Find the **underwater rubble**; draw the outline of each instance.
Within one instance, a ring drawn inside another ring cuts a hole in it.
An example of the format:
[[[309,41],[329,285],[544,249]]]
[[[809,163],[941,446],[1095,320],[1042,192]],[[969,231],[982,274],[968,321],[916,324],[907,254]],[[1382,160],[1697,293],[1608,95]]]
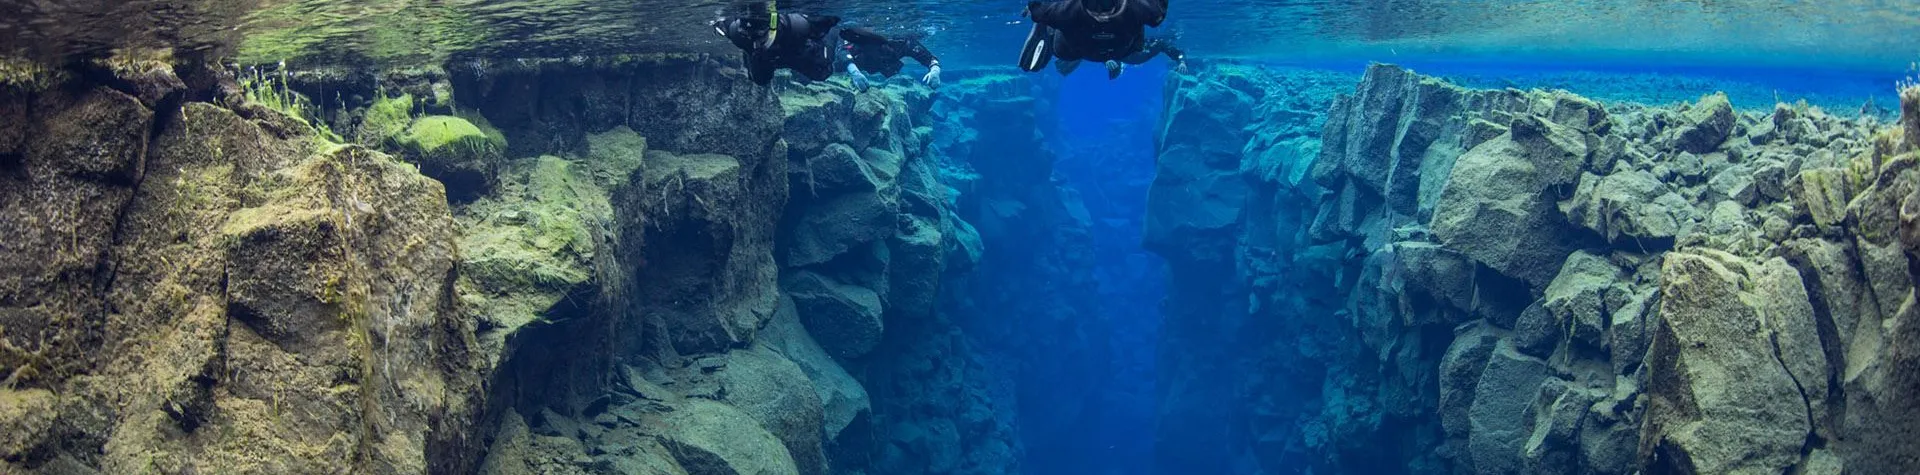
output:
[[[1162,421],[1245,421],[1244,431],[1212,432],[1203,424],[1162,426],[1159,471],[1203,473],[1902,473],[1920,465],[1910,432],[1916,426],[1914,337],[1914,252],[1920,249],[1920,182],[1912,133],[1920,124],[1920,92],[1909,88],[1900,124],[1841,118],[1784,103],[1769,112],[1741,111],[1720,94],[1677,106],[1605,105],[1562,91],[1470,90],[1391,65],[1374,65],[1353,88],[1330,91],[1316,74],[1220,68],[1170,83],[1148,241],[1171,265],[1169,327],[1163,335],[1162,383],[1196,392],[1162,405]],[[1314,106],[1276,105],[1276,98],[1326,104],[1325,126],[1314,136]],[[1169,432],[1201,443],[1168,445]]]

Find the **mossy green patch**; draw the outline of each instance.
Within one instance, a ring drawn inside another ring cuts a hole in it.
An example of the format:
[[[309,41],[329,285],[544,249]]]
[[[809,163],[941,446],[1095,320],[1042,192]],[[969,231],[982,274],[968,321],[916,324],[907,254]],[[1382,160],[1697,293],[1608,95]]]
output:
[[[502,173],[498,193],[482,198],[462,208],[456,217],[461,226],[464,300],[474,304],[483,317],[509,329],[532,322],[576,288],[593,280],[592,263],[601,235],[608,232],[613,213],[605,192],[582,173],[582,164],[557,157],[545,156],[511,162]]]
[[[469,119],[451,116],[425,116],[412,121],[401,141],[402,145],[424,157],[439,159],[461,160],[469,158],[493,158],[503,154],[507,145],[503,135],[483,122],[477,124]]]
[[[604,133],[587,136],[588,150],[587,158],[583,164],[585,169],[602,188],[610,190],[627,184],[633,173],[641,168],[644,162],[648,144],[646,139],[626,126],[619,126]]]
[[[672,179],[704,181],[711,180],[724,174],[738,171],[740,162],[732,156],[715,154],[702,154],[680,155],[657,151],[647,154],[648,183],[656,183]]]
[[[367,110],[363,118],[358,132],[363,142],[373,145],[397,139],[406,132],[412,121],[412,113],[415,98],[410,94],[403,94],[398,97],[380,97]]]
[[[782,93],[779,98],[785,117],[790,117],[843,100],[843,91],[823,83],[814,83],[793,88]]]

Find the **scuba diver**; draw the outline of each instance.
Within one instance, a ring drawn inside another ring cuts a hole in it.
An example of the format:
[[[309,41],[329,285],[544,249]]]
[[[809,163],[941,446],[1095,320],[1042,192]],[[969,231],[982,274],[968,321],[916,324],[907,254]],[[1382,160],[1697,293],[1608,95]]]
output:
[[[772,1],[746,4],[740,18],[722,18],[711,23],[715,30],[743,51],[743,63],[754,83],[764,86],[769,84],[776,69],[787,68],[808,79],[818,81],[827,79],[831,75],[833,67],[832,46],[827,40],[828,33],[841,20],[837,17],[778,12]]]
[[[845,47],[847,64],[846,69],[858,90],[863,92],[869,88],[868,73],[884,76],[897,75],[904,65],[903,58],[910,57],[928,68],[929,72],[921,80],[930,87],[938,87],[940,83],[941,68],[939,60],[919,41],[913,38],[890,38],[866,28],[855,27],[842,29],[839,36],[846,41]]]
[[[1120,60],[1128,59],[1138,53],[1143,53],[1147,44],[1145,27],[1157,27],[1164,21],[1169,0],[1062,0],[1053,3],[1029,2],[1025,15],[1032,19],[1034,27],[1023,49],[1019,67],[1026,71],[1038,71],[1055,57],[1063,61],[1091,60],[1105,63],[1110,79],[1118,77],[1122,68]]]
[[[1146,63],[1155,57],[1164,54],[1175,63],[1174,70],[1181,73],[1186,73],[1188,69],[1184,53],[1173,42],[1172,38],[1162,37],[1148,40],[1145,46],[1138,52],[1118,60],[1121,64],[1138,65]],[[1063,76],[1071,73],[1081,64],[1082,60],[1062,60],[1054,64],[1056,68]],[[1117,73],[1110,72],[1110,78],[1117,77]]]

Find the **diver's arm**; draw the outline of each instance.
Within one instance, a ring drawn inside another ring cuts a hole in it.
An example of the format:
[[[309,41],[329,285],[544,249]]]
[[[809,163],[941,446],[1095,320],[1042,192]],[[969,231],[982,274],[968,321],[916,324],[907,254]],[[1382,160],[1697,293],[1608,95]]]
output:
[[[940,83],[942,70],[938,59],[918,39],[907,39],[902,45],[906,50],[906,54],[928,68],[928,73],[922,77],[922,82],[930,86],[937,87]]]
[[[1167,0],[1126,0],[1136,2],[1132,8],[1138,8],[1146,25],[1150,27],[1158,27],[1164,22],[1167,11]]]
[[[919,41],[915,39],[907,39],[905,46],[907,56],[911,57],[924,66],[931,68],[935,66],[939,63],[938,58],[927,48]]]
[[[1185,55],[1183,51],[1177,47],[1171,39],[1155,39],[1149,47],[1151,50],[1157,50],[1163,53],[1170,59],[1178,63],[1185,63]]]

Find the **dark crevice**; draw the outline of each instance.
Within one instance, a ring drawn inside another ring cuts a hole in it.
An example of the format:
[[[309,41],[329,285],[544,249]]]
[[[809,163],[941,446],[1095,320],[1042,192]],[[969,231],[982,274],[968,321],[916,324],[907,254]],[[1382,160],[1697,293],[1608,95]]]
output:
[[[1803,261],[1804,256],[1790,256],[1789,263],[1799,272],[1802,284],[1810,298],[1814,313],[1816,333],[1826,359],[1827,393],[1825,398],[1829,414],[1844,414],[1845,399],[1843,385],[1841,381],[1845,365],[1844,354],[1837,327],[1831,312],[1831,303],[1827,298],[1827,294],[1811,263]]]
[[[0,177],[7,177],[24,178],[26,172],[25,167],[25,157],[23,153],[17,152],[0,152]]]
[[[136,98],[140,97],[139,89],[135,84],[117,75],[92,58],[76,58],[70,65],[69,70],[75,72],[78,80],[71,82],[77,86],[101,85]]]
[[[134,203],[138,199],[144,179],[152,169],[155,146],[171,122],[180,117],[184,94],[180,91],[174,91],[163,98],[153,112],[142,148],[138,151],[140,168],[132,177],[109,176],[129,188],[127,199],[116,211],[107,248],[97,266],[96,293],[101,300],[103,311],[111,313],[117,310],[112,308],[111,295],[117,275],[117,264],[119,257],[116,252],[124,242],[128,216],[135,207]]]

